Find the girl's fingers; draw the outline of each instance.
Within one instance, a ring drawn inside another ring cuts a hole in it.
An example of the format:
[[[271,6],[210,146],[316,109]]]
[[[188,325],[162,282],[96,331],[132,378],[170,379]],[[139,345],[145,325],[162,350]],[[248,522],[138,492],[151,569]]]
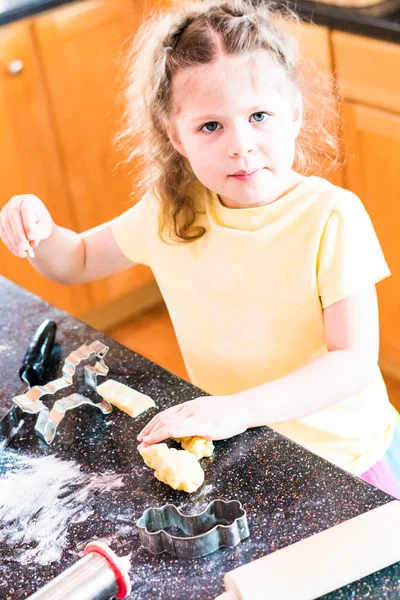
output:
[[[140,443],[137,447],[138,451],[139,451],[143,448],[147,447],[148,445],[142,442],[143,443]]]
[[[7,247],[8,247],[8,241],[6,237],[2,223],[1,211],[0,214],[0,238]]]
[[[34,254],[32,247],[36,247],[42,239],[46,239],[51,233],[52,223],[50,215],[40,199],[32,195],[20,195],[12,198],[5,206],[0,213],[1,225],[1,237],[11,252],[17,256],[24,258],[29,255],[33,258]]]
[[[149,422],[142,430],[137,437],[137,441],[142,441],[144,436],[149,434],[153,428],[163,421],[163,423],[169,420],[173,420],[179,412],[181,412],[184,406],[183,404],[178,406],[172,407],[161,412],[154,416]]]
[[[25,257],[28,250],[29,242],[27,238],[25,229],[22,220],[20,205],[16,204],[15,206],[11,205],[9,208],[9,222],[13,232],[14,241],[14,245],[15,249],[20,257]]]
[[[158,413],[156,416],[152,418],[149,422],[141,431],[137,437],[137,439],[140,443],[142,441],[144,436],[148,434],[159,421],[160,417]]]
[[[143,445],[151,445],[162,441],[169,438],[179,439],[185,437],[197,436],[206,437],[210,437],[210,426],[200,422],[195,419],[186,419],[185,421],[172,423],[168,423],[153,431],[143,439]]]
[[[14,244],[13,233],[11,229],[5,216],[5,212],[3,208],[3,210],[0,214],[1,228],[1,237],[8,249],[15,255],[19,256],[18,252]]]
[[[143,439],[143,443],[146,445],[150,445],[156,443],[158,443],[171,437],[168,426],[161,426],[156,432],[152,432],[150,435],[146,436]]]
[[[162,420],[155,424],[153,428],[147,433],[143,436],[143,440],[147,439],[150,436],[152,436],[161,430],[166,428],[167,427],[172,427],[174,422],[176,422],[176,419],[171,418],[173,419],[168,419]]]
[[[28,254],[28,249],[29,243],[27,239],[22,237],[18,230],[14,229],[14,224],[13,226],[13,240],[14,252],[17,256],[21,258],[25,258]]]
[[[153,418],[145,427],[139,434],[137,438],[138,441],[142,441],[144,437],[150,434],[154,429],[158,429],[163,426],[170,420],[175,420],[173,415],[169,418],[162,413],[160,413]]]
[[[26,232],[26,236],[29,241],[35,241],[37,246],[38,241],[37,237],[37,216],[34,204],[34,202],[29,200],[29,198],[25,197],[21,205],[21,213],[25,231]]]

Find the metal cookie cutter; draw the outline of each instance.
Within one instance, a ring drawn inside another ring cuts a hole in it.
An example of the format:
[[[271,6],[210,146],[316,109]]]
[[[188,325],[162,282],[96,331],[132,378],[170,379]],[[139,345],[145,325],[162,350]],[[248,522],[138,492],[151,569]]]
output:
[[[51,395],[73,384],[73,378],[79,364],[88,359],[96,358],[95,365],[84,365],[84,376],[86,385],[96,390],[97,376],[105,376],[109,370],[104,361],[104,357],[110,349],[99,341],[94,341],[89,346],[85,344],[69,354],[65,360],[61,377],[42,386],[34,386],[23,394],[15,396],[11,399],[25,412],[32,414],[39,413],[35,429],[38,433],[47,443],[51,443],[54,439],[58,425],[64,416],[66,411],[83,404],[89,404],[100,409],[105,414],[112,412],[112,407],[104,398],[99,404],[79,394],[72,394],[56,401],[51,410],[39,399],[45,395]]]
[[[64,416],[66,411],[77,407],[81,405],[86,404],[99,408],[103,414],[109,414],[112,410],[111,405],[104,399],[98,403],[93,402],[92,400],[78,393],[74,393],[55,402],[50,412],[46,406],[40,412],[35,427],[41,438],[49,444],[54,440],[58,426]]]
[[[199,557],[212,553],[223,546],[230,547],[236,546],[240,541],[249,537],[249,532],[246,513],[240,502],[235,500],[227,501],[216,499],[211,502],[204,511],[197,515],[183,515],[177,507],[171,504],[158,508],[151,508],[146,510],[137,522],[142,545],[154,554],[166,551],[175,556],[185,558]],[[188,536],[184,537],[173,535],[166,530],[172,527],[177,527]]]

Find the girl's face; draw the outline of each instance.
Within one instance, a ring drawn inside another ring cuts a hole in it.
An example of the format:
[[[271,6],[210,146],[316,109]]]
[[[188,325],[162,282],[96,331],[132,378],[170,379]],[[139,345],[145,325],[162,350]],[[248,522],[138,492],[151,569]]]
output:
[[[187,158],[195,175],[203,185],[218,194],[223,204],[233,208],[260,206],[272,202],[294,186],[300,177],[292,171],[295,152],[295,141],[301,126],[301,96],[293,92],[282,68],[277,66],[266,51],[257,51],[239,56],[221,56],[216,62],[177,72],[172,80],[173,118],[165,122],[166,130],[174,148]],[[241,171],[249,175],[239,176],[234,174]]]

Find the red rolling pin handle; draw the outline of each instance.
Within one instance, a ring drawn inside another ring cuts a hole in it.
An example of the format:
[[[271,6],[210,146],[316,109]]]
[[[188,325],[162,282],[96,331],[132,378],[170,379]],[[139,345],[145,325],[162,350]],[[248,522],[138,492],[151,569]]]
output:
[[[115,598],[119,599],[124,598],[130,594],[131,590],[131,583],[127,572],[131,566],[129,560],[125,557],[119,557],[106,545],[100,542],[89,542],[84,549],[83,555],[85,556],[91,553],[97,553],[104,557],[108,562],[114,573],[119,590]]]
[[[77,562],[53,579],[31,596],[27,600],[78,600],[110,600],[110,598],[124,598],[131,594],[131,585],[128,573],[130,562],[127,556],[120,558],[107,546],[101,542],[91,542],[84,548],[84,556]]]

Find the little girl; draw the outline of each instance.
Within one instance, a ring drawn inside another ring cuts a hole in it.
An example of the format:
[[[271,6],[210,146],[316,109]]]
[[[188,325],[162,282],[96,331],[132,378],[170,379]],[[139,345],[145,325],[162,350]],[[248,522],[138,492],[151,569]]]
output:
[[[268,426],[400,499],[400,428],[398,415],[389,402],[378,364],[378,314],[375,284],[390,274],[368,215],[357,197],[319,177],[301,175],[320,135],[320,119],[308,123],[294,43],[277,28],[278,20],[266,2],[255,6],[247,0],[206,0],[186,3],[165,15],[153,15],[141,25],[131,55],[128,120],[130,126],[124,137],[135,136],[136,153],[143,158],[145,192],[140,202],[112,221],[78,235],[55,224],[42,202],[32,195],[14,196],[1,212],[0,236],[16,256],[27,257],[37,271],[59,283],[80,283],[104,277],[140,262],[151,267],[167,304],[192,383],[212,394],[173,407],[156,415],[137,437],[141,443],[152,444],[170,438],[198,435],[217,440],[240,434],[249,427]]]

